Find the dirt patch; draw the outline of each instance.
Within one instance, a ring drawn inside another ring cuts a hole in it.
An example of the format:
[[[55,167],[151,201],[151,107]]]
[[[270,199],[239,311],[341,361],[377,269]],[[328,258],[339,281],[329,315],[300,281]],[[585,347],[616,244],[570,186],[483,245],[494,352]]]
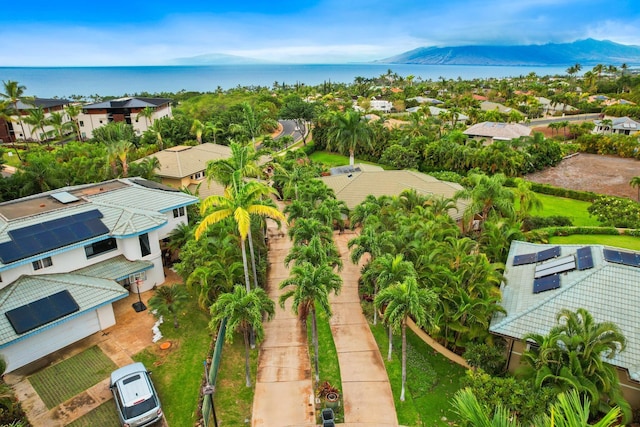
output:
[[[557,166],[525,176],[527,179],[534,182],[548,184],[559,187],[582,191],[590,191],[600,194],[631,198],[637,201],[638,189],[630,186],[629,183],[633,177],[640,176],[640,161],[633,159],[627,159],[614,156],[606,156],[591,154],[580,154],[561,161]]]

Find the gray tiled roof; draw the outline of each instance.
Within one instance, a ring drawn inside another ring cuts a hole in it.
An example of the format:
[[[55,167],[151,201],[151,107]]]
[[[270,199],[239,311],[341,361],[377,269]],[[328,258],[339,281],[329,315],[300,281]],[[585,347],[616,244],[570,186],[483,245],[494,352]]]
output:
[[[472,137],[487,137],[495,139],[512,139],[531,135],[532,129],[524,125],[513,123],[491,122],[482,122],[474,125],[465,130],[463,133]]]
[[[126,297],[129,292],[114,281],[75,274],[66,273],[58,274],[23,276],[8,286],[0,290],[0,314],[67,289],[79,307],[79,311],[20,335],[16,333],[6,316],[0,316],[0,349],[16,341],[38,333],[70,319],[93,310],[101,306]]]
[[[96,278],[106,279],[118,281],[130,276],[133,274],[151,269],[154,266],[152,262],[143,260],[131,261],[127,260],[124,255],[120,255],[89,266],[73,271],[74,274],[89,276]]]
[[[640,130],[640,123],[630,118],[625,116],[626,117],[619,117],[611,119],[612,129],[619,130],[629,130],[633,132]],[[602,120],[595,120],[594,123],[597,127],[602,124]]]
[[[157,174],[162,177],[173,178],[184,178],[206,169],[207,162],[214,160],[227,159],[231,157],[231,147],[210,143],[204,143],[196,146],[177,146],[152,154],[146,157],[156,157],[160,163],[160,169]],[[143,161],[141,159],[136,162]]]
[[[423,195],[433,195],[448,198],[452,198],[455,193],[463,188],[458,184],[439,180],[431,176],[419,172],[403,170],[364,171],[323,177],[320,179],[328,186],[334,190],[337,199],[345,202],[348,208],[352,209],[360,203],[369,195],[377,197],[385,195],[390,196],[398,196],[403,190],[412,189]],[[451,210],[450,215],[456,220],[461,218],[468,204],[463,201],[458,201],[458,210]]]
[[[95,109],[103,109],[126,108],[134,108],[157,107],[164,104],[170,103],[172,99],[162,98],[120,98],[97,103],[84,105],[83,108],[88,110]]]
[[[514,241],[511,245],[505,272],[506,285],[502,286],[502,305],[508,314],[497,314],[491,321],[490,332],[519,339],[528,333],[546,334],[556,323],[556,315],[562,308],[576,311],[579,307],[588,310],[597,322],[612,322],[618,325],[627,340],[627,349],[607,362],[628,370],[631,378],[640,381],[640,310],[640,268],[607,262],[603,257],[603,245],[590,245],[594,263],[593,268],[580,271],[575,270],[560,274],[560,288],[535,294],[532,293],[535,264],[513,266],[513,258],[517,255],[537,252],[555,246],[561,246],[561,256],[573,254],[584,245],[543,245]]]

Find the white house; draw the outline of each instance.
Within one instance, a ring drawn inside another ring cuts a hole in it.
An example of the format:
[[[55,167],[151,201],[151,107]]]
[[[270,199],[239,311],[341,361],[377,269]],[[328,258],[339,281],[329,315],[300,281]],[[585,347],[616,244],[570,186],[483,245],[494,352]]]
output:
[[[30,103],[26,103],[20,100],[9,106],[17,112],[11,116],[11,121],[4,118],[0,118],[0,142],[33,141],[39,141],[46,140],[48,135],[55,130],[53,126],[46,124],[43,129],[29,124],[25,122],[25,118],[29,118],[29,112],[34,109],[41,108],[44,114],[44,119],[49,119],[54,111],[63,115],[63,122],[69,122],[70,119],[63,109],[71,102],[65,99],[33,98]]]
[[[186,207],[197,202],[198,198],[142,178],[128,178],[64,188],[0,204],[0,352],[7,362],[7,373],[116,323],[112,303],[127,296],[130,292],[143,292],[164,282],[163,258],[160,244],[178,224],[187,223]]]
[[[148,130],[155,120],[165,117],[172,118],[171,99],[163,98],[151,98],[135,97],[137,98],[126,97],[83,106],[82,112],[77,118],[83,139],[89,139],[93,137],[93,131],[97,128],[101,127],[110,122],[124,122],[133,126],[135,132],[139,135]],[[143,113],[147,109],[152,113],[149,118],[145,117]]]
[[[593,133],[604,134],[611,134],[609,133],[617,134],[630,135],[640,131],[640,123],[626,116],[604,120],[595,120]]]
[[[525,136],[530,136],[532,131],[530,127],[515,123],[492,122],[482,122],[471,126],[462,133],[470,137],[484,142],[486,146],[498,140],[510,140]]]

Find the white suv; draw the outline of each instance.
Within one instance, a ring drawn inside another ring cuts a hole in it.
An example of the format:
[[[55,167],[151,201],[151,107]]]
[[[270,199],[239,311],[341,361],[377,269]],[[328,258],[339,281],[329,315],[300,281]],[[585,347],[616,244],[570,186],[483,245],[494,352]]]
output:
[[[162,419],[163,414],[158,396],[149,376],[150,374],[142,363],[137,362],[118,369],[111,374],[110,388],[113,394],[119,417],[122,423],[123,427],[140,427],[150,425]]]

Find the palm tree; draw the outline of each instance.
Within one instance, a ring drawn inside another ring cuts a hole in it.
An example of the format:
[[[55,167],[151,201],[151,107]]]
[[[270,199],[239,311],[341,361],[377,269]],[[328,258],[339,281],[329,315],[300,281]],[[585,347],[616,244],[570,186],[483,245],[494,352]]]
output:
[[[23,123],[21,119],[21,113],[17,106],[18,101],[22,100],[23,95],[26,89],[25,85],[21,85],[16,81],[9,80],[7,81],[3,81],[3,86],[4,92],[0,93],[0,97],[7,99],[17,113],[18,117],[18,122],[22,129],[22,133],[24,139],[26,136]]]
[[[202,144],[202,135],[205,129],[205,127],[203,123],[199,120],[198,119],[194,119],[192,123],[191,130],[190,128],[191,133],[195,135],[197,140],[198,144]]]
[[[257,342],[261,341],[264,336],[263,319],[266,315],[267,320],[271,320],[275,313],[275,304],[263,289],[259,288],[246,290],[240,285],[235,285],[232,293],[226,293],[219,296],[215,303],[211,305],[210,310],[212,317],[209,325],[212,330],[216,330],[223,319],[227,318],[227,333],[225,337],[226,342],[233,343],[234,333],[242,333],[245,347],[245,370],[246,386],[251,388],[251,383],[249,359],[249,336],[252,331]]]
[[[279,301],[282,309],[288,299],[293,297],[292,311],[297,314],[304,323],[310,314],[312,318],[312,337],[314,349],[315,382],[319,382],[318,350],[318,339],[316,309],[320,309],[330,318],[331,312],[328,297],[329,292],[339,293],[342,283],[341,277],[334,273],[332,268],[326,265],[314,266],[306,262],[294,267],[289,278],[280,283],[280,289],[291,287],[280,296]]]
[[[47,119],[45,112],[39,105],[38,107],[29,109],[27,118],[25,116],[24,122],[34,127],[34,131],[39,128],[42,132],[38,135],[38,140],[40,143],[44,139],[48,139],[48,134],[44,127],[48,124]]]
[[[137,114],[136,119],[140,119],[138,118],[143,117],[145,118],[146,129],[149,129],[149,126],[153,124],[152,118],[155,110],[151,107],[147,105],[144,109],[140,110],[141,111]]]
[[[213,136],[213,143],[215,144],[217,143],[216,138],[217,134],[224,129],[220,126],[219,122],[206,121],[204,125],[204,129],[203,132],[205,135],[209,133]]]
[[[396,283],[379,292],[374,301],[374,305],[376,309],[384,309],[384,321],[396,331],[401,330],[402,336],[402,384],[401,388],[400,401],[405,401],[406,365],[406,327],[407,319],[411,316],[419,327],[425,327],[432,324],[432,320],[430,310],[435,306],[437,299],[436,293],[426,288],[420,289],[415,277],[409,276],[402,282]]]
[[[78,142],[83,140],[79,125],[77,118],[82,111],[82,106],[78,105],[70,104],[65,107],[65,111],[69,117],[73,125],[73,129],[75,130]]]
[[[247,293],[250,289],[250,285],[248,265],[246,254],[245,244],[251,225],[251,214],[280,221],[285,221],[285,217],[277,208],[267,205],[262,197],[275,192],[272,188],[258,182],[252,181],[243,184],[236,173],[231,185],[227,186],[223,196],[209,196],[201,203],[201,214],[206,215],[195,230],[195,239],[200,239],[207,229],[212,225],[228,218],[233,218],[236,224],[239,235],[245,275],[245,281]]]
[[[327,148],[335,147],[341,154],[348,150],[350,159],[350,165],[354,165],[354,158],[355,150],[362,144],[371,146],[372,138],[371,131],[367,123],[357,111],[349,110],[344,113],[336,113],[332,116],[330,128],[327,137]]]
[[[475,215],[479,215],[480,225],[487,220],[491,212],[495,212],[501,217],[514,218],[515,214],[514,203],[514,195],[512,191],[504,186],[506,179],[505,175],[500,173],[490,176],[479,174],[473,174],[469,176],[472,187],[458,191],[454,196],[456,200],[461,199],[470,199],[471,203],[463,215],[469,228]]]
[[[11,134],[10,126],[10,122],[13,120],[12,116],[16,110],[9,106],[11,105],[9,101],[0,101],[0,120],[4,121],[6,128],[6,134],[9,135]],[[15,138],[12,138],[12,141],[11,141],[13,149],[14,149],[19,160],[22,161],[22,157],[20,156],[20,152],[17,148],[15,144]]]
[[[640,201],[640,176],[634,176],[629,183],[632,187],[636,187],[638,190],[638,201]]]
[[[229,146],[231,150],[231,156],[226,159],[221,159],[207,162],[205,173],[208,181],[213,180],[225,186],[231,185],[234,175],[239,171],[242,178],[249,177],[258,177],[261,171],[257,164],[259,156],[254,148],[249,144],[243,144],[232,141]]]
[[[63,114],[57,111],[51,113],[47,120],[47,124],[53,127],[58,137],[61,139],[65,136],[65,131],[70,130],[74,130],[73,123],[69,121],[65,122],[65,118]]]
[[[178,329],[178,314],[183,308],[189,297],[183,284],[174,284],[169,286],[161,286],[157,288],[154,294],[148,301],[149,305],[152,309],[157,311],[158,315],[165,316],[171,315],[173,318],[174,328]]]

